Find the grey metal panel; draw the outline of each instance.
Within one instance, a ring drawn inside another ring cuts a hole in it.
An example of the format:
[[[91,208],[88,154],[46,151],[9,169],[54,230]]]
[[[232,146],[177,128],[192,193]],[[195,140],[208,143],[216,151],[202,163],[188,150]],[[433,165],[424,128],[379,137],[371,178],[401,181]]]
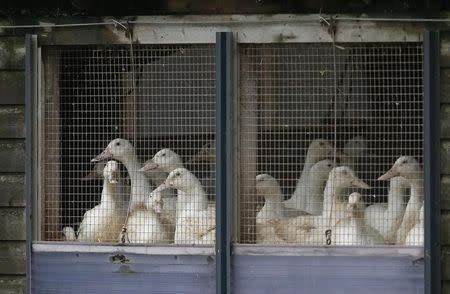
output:
[[[230,293],[231,222],[231,201],[233,190],[233,166],[231,158],[233,158],[232,125],[234,89],[232,72],[233,74],[233,41],[232,34],[228,32],[218,32],[216,35],[216,149],[216,189],[217,193],[216,200],[216,253],[217,259],[216,278],[216,293],[225,294]]]
[[[361,293],[368,294],[373,293],[394,294],[422,294],[424,290],[424,269],[423,262],[417,261],[415,256],[286,256],[264,255],[234,255],[232,261],[232,292],[241,294],[250,293],[266,294],[279,293],[311,293],[315,294],[324,293],[343,294],[353,293],[357,294]]]
[[[425,237],[424,241],[425,257],[425,281],[426,283],[425,294],[441,294],[441,264],[440,229],[441,217],[440,213],[441,209],[440,204],[440,139],[440,92],[439,88],[440,84],[440,66],[439,62],[440,50],[440,41],[439,32],[433,31],[427,31],[424,35],[424,142],[424,187],[425,199],[424,203],[425,207]]]
[[[213,256],[197,255],[150,255],[136,254],[72,252],[33,252],[32,269],[32,293],[161,293],[215,293],[215,262]]]

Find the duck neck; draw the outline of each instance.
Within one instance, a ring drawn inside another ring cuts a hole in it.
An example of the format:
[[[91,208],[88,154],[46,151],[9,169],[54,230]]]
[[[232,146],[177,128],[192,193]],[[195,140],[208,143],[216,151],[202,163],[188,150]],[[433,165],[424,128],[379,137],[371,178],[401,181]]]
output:
[[[192,180],[190,187],[179,190],[183,193],[178,193],[177,207],[177,211],[181,213],[191,213],[197,211],[206,210],[208,205],[207,198],[205,192],[197,178],[196,180]]]
[[[410,201],[419,202],[423,201],[423,197],[424,193],[423,189],[423,179],[414,178],[416,179],[411,179],[409,180],[411,187],[411,197]]]
[[[302,172],[301,177],[305,176],[306,177],[308,173],[311,169],[314,164],[315,164],[315,160],[311,154],[308,154],[309,153],[308,151],[306,158],[305,157],[305,161]]]
[[[148,181],[147,177],[143,173],[139,171],[140,167],[139,161],[138,161],[137,157],[134,152],[126,158],[122,162],[126,167],[130,177],[131,183],[131,189],[130,204],[129,202],[130,209],[134,209],[137,206],[145,204],[145,199],[150,195],[151,191]]]
[[[277,187],[273,187],[269,193],[263,194],[265,201],[265,203],[262,209],[261,208],[261,213],[265,219],[271,219],[280,217],[282,212],[283,205],[281,193],[281,188]]]
[[[406,195],[405,189],[407,188],[400,184],[394,183],[396,184],[391,185],[391,186],[388,193],[388,211],[390,211],[394,213],[401,213],[403,204],[404,200],[404,196]]]
[[[335,201],[336,196],[341,195],[339,194],[343,191],[343,187],[335,186],[335,184],[332,180],[328,180],[324,190],[324,198],[323,211],[324,215],[328,217],[333,207],[333,205]]]
[[[118,184],[112,184],[106,179],[104,179],[103,184],[103,186],[101,198],[101,204],[103,208],[108,209],[115,209],[116,205],[116,199],[117,193],[118,187],[117,189]]]

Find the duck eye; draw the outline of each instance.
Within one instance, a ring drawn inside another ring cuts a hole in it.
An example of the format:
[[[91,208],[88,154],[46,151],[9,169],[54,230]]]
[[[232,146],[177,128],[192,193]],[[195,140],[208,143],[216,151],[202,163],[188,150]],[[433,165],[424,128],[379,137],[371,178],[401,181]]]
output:
[[[162,156],[166,156],[165,152],[164,154],[163,152]]]
[[[116,144],[116,146],[120,146],[120,142],[116,142],[115,146]]]
[[[179,171],[178,173],[177,171],[176,176],[180,176],[181,175]]]

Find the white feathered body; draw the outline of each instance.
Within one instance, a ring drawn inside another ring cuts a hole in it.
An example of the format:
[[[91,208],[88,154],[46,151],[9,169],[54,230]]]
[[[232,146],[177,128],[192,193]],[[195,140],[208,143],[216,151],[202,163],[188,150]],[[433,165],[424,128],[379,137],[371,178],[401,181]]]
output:
[[[403,177],[395,177],[391,179],[389,192],[388,195],[388,204],[376,204],[368,206],[365,210],[365,223],[384,237],[385,243],[390,244],[396,242],[396,234],[404,215],[405,209],[404,198],[407,194],[407,189],[409,186],[408,182]]]
[[[406,237],[405,241],[405,245],[414,246],[423,246],[424,244],[424,207],[422,204],[422,207],[420,211],[420,221],[411,229]]]

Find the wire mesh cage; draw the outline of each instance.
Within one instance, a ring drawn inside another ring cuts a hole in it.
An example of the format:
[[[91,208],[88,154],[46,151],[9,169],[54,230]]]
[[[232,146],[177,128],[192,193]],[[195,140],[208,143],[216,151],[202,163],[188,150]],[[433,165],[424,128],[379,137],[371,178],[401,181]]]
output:
[[[243,44],[239,45],[240,77],[239,83],[240,91],[240,171],[239,204],[240,209],[239,242],[246,243],[327,245],[368,245],[385,244],[423,245],[423,179],[421,163],[423,158],[423,114],[422,45],[418,43],[378,43],[304,44]]]
[[[214,46],[209,44],[190,44],[186,45],[80,46],[48,46],[43,48],[45,94],[41,143],[42,149],[41,162],[43,184],[41,191],[42,210],[40,239],[49,241],[64,240],[87,242],[173,243],[192,244],[212,244],[214,240],[214,211],[215,179],[214,96],[215,73]]]

